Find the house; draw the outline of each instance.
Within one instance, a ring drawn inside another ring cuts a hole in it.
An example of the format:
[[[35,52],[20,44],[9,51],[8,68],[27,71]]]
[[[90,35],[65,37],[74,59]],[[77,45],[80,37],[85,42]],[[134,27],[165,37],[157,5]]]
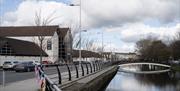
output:
[[[17,61],[21,62],[28,61],[38,61],[40,60],[39,57],[42,52],[42,54],[43,58],[48,57],[47,53],[40,48],[39,47],[38,45],[32,42],[20,40],[10,38],[0,37],[0,65],[1,67],[5,60],[6,61]]]
[[[0,37],[9,37],[22,38],[27,37],[32,39],[33,38],[36,40],[32,42],[38,43],[36,44],[40,45],[41,38],[42,40],[43,38],[42,43],[42,50],[43,50],[48,54],[48,58],[44,60],[47,60],[45,61],[60,62],[72,62],[72,37],[70,28],[59,28],[59,26],[7,26],[9,27],[5,26],[7,27],[0,27]]]

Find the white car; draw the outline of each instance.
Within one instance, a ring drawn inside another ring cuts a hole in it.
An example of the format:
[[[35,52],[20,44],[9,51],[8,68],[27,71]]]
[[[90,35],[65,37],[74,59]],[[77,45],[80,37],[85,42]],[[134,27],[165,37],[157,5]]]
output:
[[[9,70],[9,69],[13,70],[14,66],[20,62],[16,61],[5,61],[3,64],[3,69],[5,70]]]

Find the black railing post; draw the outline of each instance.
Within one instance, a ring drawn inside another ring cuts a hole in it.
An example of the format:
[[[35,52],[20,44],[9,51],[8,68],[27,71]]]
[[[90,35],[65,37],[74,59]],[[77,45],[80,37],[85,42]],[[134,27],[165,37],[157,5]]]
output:
[[[57,70],[58,74],[59,81],[58,81],[60,85],[62,83],[61,74],[60,70],[58,65],[56,65]]]
[[[66,64],[68,71],[69,77],[69,81],[71,81],[71,72],[69,68],[68,64]]]
[[[100,65],[98,60],[97,64],[98,66],[98,70],[100,70]]]
[[[76,65],[77,64],[74,64],[76,71],[76,78],[79,78],[78,69]]]
[[[82,75],[83,77],[84,75],[84,71],[83,64],[81,63]]]
[[[100,62],[98,62],[99,70],[101,69],[100,64]]]
[[[96,63],[95,61],[96,71],[98,71],[97,61]]]
[[[93,61],[92,65],[93,63],[93,67],[95,73],[95,63]]]
[[[87,71],[87,74],[89,74],[89,71],[87,63],[85,63]]]
[[[89,63],[91,71],[92,74],[92,66],[90,62]]]

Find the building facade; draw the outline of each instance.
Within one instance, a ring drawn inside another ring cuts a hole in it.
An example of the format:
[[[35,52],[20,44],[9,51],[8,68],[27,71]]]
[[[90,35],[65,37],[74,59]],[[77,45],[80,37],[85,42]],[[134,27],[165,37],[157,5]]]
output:
[[[32,42],[20,40],[9,38],[0,37],[0,66],[2,66],[5,61],[17,61],[21,62],[32,61],[40,61],[40,58],[39,57],[42,52],[43,59],[46,59],[48,56],[45,51],[41,50],[43,49],[40,49],[38,45]]]
[[[34,38],[35,41],[32,42],[34,42],[40,46],[40,38],[43,38],[42,45],[42,50],[44,50],[48,55],[49,56],[45,58],[42,60],[48,61],[64,63],[65,62],[67,63],[72,62],[72,56],[71,58],[72,52],[72,41],[71,30],[68,28],[59,28],[59,26],[17,26],[19,27],[15,26],[17,27],[0,27],[0,37],[14,37],[20,39],[24,37],[33,38]]]

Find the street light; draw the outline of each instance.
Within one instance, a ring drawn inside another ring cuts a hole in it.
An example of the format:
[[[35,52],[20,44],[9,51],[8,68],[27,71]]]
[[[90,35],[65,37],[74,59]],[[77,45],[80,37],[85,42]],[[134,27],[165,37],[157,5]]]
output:
[[[69,5],[72,6],[79,6],[79,29],[80,35],[79,36],[80,40],[80,44],[79,55],[80,62],[79,63],[79,67],[80,67],[82,59],[82,54],[81,56],[82,52],[81,54],[81,47],[82,45],[81,40],[82,36],[81,31],[82,33],[81,29],[82,25],[81,27],[81,0],[80,1],[79,5],[71,4]]]
[[[101,53],[102,59],[103,61],[103,57],[104,45],[104,35],[103,31],[100,33],[101,32],[97,33],[102,35],[101,36],[102,40],[101,43],[102,41],[101,47],[102,45]]]

